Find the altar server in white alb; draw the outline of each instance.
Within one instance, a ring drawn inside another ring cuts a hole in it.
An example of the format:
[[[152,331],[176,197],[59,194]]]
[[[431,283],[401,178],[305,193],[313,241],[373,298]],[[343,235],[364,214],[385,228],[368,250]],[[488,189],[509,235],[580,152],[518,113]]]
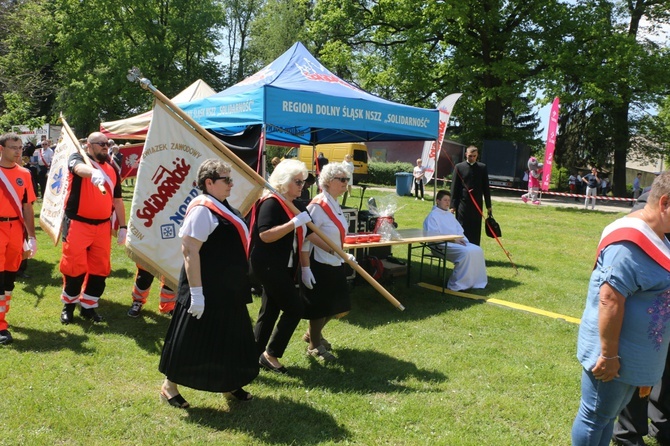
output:
[[[432,251],[441,255],[446,246],[446,259],[455,264],[454,269],[446,286],[449,290],[458,291],[472,289],[484,289],[487,284],[487,276],[484,255],[482,250],[479,246],[469,242],[460,224],[449,210],[451,195],[447,190],[438,190],[436,197],[436,204],[423,222],[424,231],[441,234],[462,235],[462,239],[446,244],[436,244],[430,247]]]

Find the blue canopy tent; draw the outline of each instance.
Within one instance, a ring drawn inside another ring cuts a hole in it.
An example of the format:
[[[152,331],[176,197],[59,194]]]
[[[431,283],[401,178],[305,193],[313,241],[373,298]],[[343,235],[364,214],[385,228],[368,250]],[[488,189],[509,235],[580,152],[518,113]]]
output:
[[[178,105],[204,128],[220,136],[239,134],[254,126],[265,126],[266,140],[270,142],[293,144],[317,144],[343,142],[380,141],[435,140],[438,132],[439,113],[437,109],[424,109],[400,104],[377,97],[361,90],[337,77],[317,61],[299,41],[277,59],[258,72],[226,90],[204,99]]]

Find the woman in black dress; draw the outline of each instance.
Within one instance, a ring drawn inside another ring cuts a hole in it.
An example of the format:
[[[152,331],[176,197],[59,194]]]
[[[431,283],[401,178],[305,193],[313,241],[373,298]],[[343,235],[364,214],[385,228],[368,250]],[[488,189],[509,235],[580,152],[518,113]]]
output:
[[[350,311],[351,305],[343,259],[338,255],[315,233],[311,233],[303,246],[301,256],[301,278],[305,287],[306,305],[304,317],[310,321],[308,331],[302,338],[309,343],[306,354],[328,363],[337,359],[331,352],[332,345],[322,337],[322,331],[328,321],[335,317],[342,317]],[[319,186],[322,192],[316,196],[308,206],[308,210],[315,226],[320,229],[323,235],[342,248],[348,226],[348,222],[338,202],[338,197],[346,191],[349,180],[348,171],[344,163],[330,163],[319,174]],[[355,261],[354,255],[348,254],[350,260]]]
[[[299,254],[306,232],[305,224],[311,220],[306,211],[295,215],[278,195],[267,192],[256,206],[254,221],[252,225],[252,245],[250,257],[252,269],[263,286],[262,302],[254,332],[259,355],[258,362],[265,369],[279,373],[287,373],[286,369],[279,361],[304,313],[304,302],[296,286],[295,278],[299,262]],[[306,166],[301,161],[288,159],[278,164],[268,180],[273,188],[287,200],[298,206],[297,200],[300,196],[307,174]]]
[[[177,301],[162,352],[159,369],[166,377],[161,389],[161,397],[173,406],[185,408],[190,406],[179,392],[177,384],[212,392],[222,392],[227,396],[246,401],[253,397],[241,387],[253,381],[259,370],[251,322],[246,305],[251,302],[251,297],[247,258],[248,230],[238,211],[226,202],[233,186],[230,166],[219,160],[206,160],[197,171],[197,186],[204,192],[190,203],[180,233],[184,263],[180,277]]]

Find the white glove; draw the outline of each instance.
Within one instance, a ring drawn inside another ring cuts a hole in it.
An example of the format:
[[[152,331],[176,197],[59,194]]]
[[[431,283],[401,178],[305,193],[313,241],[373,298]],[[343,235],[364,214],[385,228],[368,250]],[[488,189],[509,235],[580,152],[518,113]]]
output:
[[[105,177],[104,176],[100,170],[94,168],[91,175],[91,180],[94,185],[98,186],[100,185],[104,185],[105,181]]]
[[[35,237],[29,237],[29,244],[31,252],[30,257],[28,258],[33,258],[35,255],[37,251],[37,242]]]
[[[310,267],[301,267],[301,277],[302,281],[306,288],[311,289],[313,289],[313,285],[316,283],[315,279],[311,271]]]
[[[205,304],[203,292],[202,287],[190,287],[191,300],[189,309],[186,311],[194,317],[199,320],[203,314],[205,309]]]
[[[117,237],[117,244],[120,245],[124,245],[126,241],[127,233],[127,229],[125,228],[121,228],[118,230]]]
[[[347,255],[348,259],[352,262],[357,263],[355,256],[351,254],[347,253]]]
[[[300,226],[304,226],[305,225],[311,221],[311,219],[308,212],[304,211],[292,218],[291,221],[296,229]]]

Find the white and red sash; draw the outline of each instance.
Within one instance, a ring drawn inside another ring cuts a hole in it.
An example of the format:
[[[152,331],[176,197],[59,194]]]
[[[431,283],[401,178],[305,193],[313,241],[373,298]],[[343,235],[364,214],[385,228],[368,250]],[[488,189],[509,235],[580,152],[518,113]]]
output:
[[[0,186],[4,191],[10,199],[9,201],[16,213],[21,223],[24,224],[23,209],[19,198],[14,188],[11,184],[9,180],[2,170],[0,168]]]
[[[346,230],[341,220],[336,216],[328,202],[326,195],[322,193],[316,196],[311,202],[311,204],[315,204],[321,207],[325,213],[335,225],[339,231],[340,237],[341,247],[343,246],[346,234]]]
[[[91,163],[93,167],[100,171],[104,178],[106,187],[108,191],[108,193],[113,193],[113,192],[115,185],[114,183],[107,173],[98,162],[92,159],[90,159]]]
[[[628,241],[634,243],[648,255],[653,260],[666,270],[670,272],[670,250],[652,229],[643,220],[633,217],[624,217],[612,223],[605,228],[598,246],[596,257],[599,256],[601,251],[610,244],[622,241]]]
[[[186,215],[196,206],[206,206],[208,209],[231,223],[237,230],[243,245],[247,259],[249,254],[249,232],[245,222],[219,202],[206,195],[199,195],[190,202],[187,208]]]
[[[256,214],[259,207],[262,202],[269,198],[273,198],[278,201],[281,206],[288,217],[290,219],[297,215],[290,210],[282,197],[274,193],[271,193],[260,198],[257,204],[253,209],[251,223],[252,231],[255,226]],[[300,253],[303,245],[305,235],[304,226],[299,226],[296,230],[297,246],[297,252]]]
[[[31,249],[28,243],[28,237],[29,237],[23,213],[23,208],[20,200],[15,190],[7,177],[0,168],[0,189],[4,190],[8,197],[12,197],[9,201],[17,214],[20,223],[23,227],[24,241],[22,250],[27,251]]]
[[[50,169],[50,164],[46,162],[46,161],[43,155],[44,148],[41,148],[39,152],[38,152],[41,159],[43,163],[44,167],[46,167],[46,169]]]

